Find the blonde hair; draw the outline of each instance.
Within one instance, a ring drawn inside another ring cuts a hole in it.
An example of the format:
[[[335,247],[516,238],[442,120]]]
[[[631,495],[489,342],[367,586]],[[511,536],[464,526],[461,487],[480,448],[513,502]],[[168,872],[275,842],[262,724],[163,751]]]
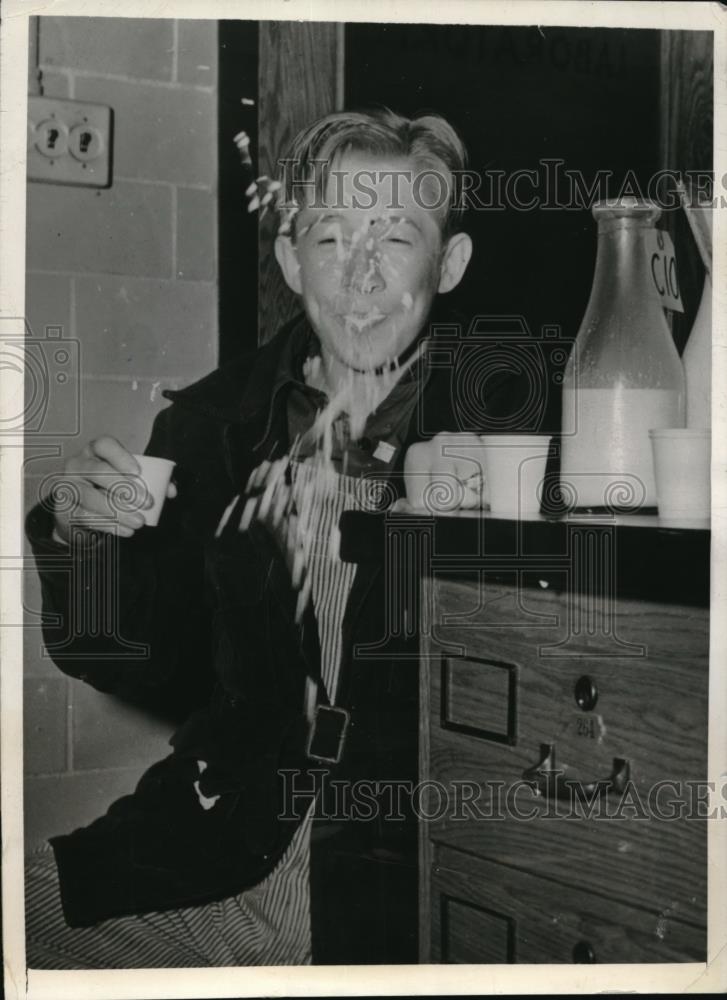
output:
[[[454,128],[439,114],[423,114],[409,119],[386,108],[367,111],[345,111],[328,114],[300,131],[279,163],[283,168],[282,209],[289,209],[302,204],[295,191],[314,185],[316,196],[322,200],[331,167],[348,151],[410,159],[422,170],[445,175],[447,196],[443,209],[442,233],[445,240],[462,227],[463,207],[456,195],[455,176],[465,169],[467,156],[464,144]]]

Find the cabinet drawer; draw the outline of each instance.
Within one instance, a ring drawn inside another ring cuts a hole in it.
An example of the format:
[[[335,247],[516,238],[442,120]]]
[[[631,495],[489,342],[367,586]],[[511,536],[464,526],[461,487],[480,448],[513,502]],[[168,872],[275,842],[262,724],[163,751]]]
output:
[[[464,738],[450,733],[451,746],[441,742],[431,758],[438,792],[424,799],[423,814],[428,822],[428,835],[433,839],[508,865],[517,866],[556,879],[567,880],[576,871],[583,886],[606,896],[657,909],[669,909],[684,919],[700,923],[706,920],[707,880],[707,820],[694,815],[672,820],[653,815],[649,801],[627,791],[623,798],[610,796],[592,806],[557,801],[534,792],[517,777],[519,768],[494,767],[491,772],[483,767],[478,753],[466,752]],[[697,809],[694,801],[687,808]]]
[[[481,588],[448,580],[434,584],[432,630],[423,643],[429,705],[428,753],[422,776],[440,783],[450,806],[431,820],[432,837],[489,858],[559,878],[570,868],[578,870],[584,886],[630,903],[674,910],[684,919],[702,923],[706,912],[706,821],[698,790],[707,773],[708,622],[706,612],[620,601],[615,623],[623,655],[600,655],[612,639],[587,634],[568,639],[574,613],[563,595],[496,585]],[[533,795],[521,778],[538,763],[543,744],[554,747],[555,766],[574,782],[590,782],[610,776],[616,759],[628,761],[629,775],[625,793],[601,800],[591,813]],[[458,811],[457,802],[465,793],[477,801]],[[642,646],[645,655],[630,655]]]
[[[580,961],[604,963],[705,961],[706,955],[706,929],[677,921],[670,912],[654,912],[605,899],[573,886],[559,884],[538,876],[443,847],[436,848],[431,873],[431,961],[450,963],[569,963]]]
[[[660,781],[706,780],[707,743],[708,619],[706,611],[620,601],[611,621],[619,641],[595,633],[569,634],[577,605],[585,616],[587,598],[499,586],[483,588],[447,581],[435,584],[432,627],[422,646],[432,686],[431,706],[433,737],[444,727],[481,739],[484,755],[501,743],[523,747],[531,759],[543,742],[559,744],[559,765],[598,773],[616,757],[630,759],[633,780],[649,787]]]

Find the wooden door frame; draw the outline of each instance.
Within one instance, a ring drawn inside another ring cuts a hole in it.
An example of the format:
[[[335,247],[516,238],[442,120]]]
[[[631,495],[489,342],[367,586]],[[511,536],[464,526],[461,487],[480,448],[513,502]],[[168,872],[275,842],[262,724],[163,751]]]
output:
[[[262,21],[259,26],[258,94],[258,159],[260,175],[275,177],[278,173],[277,162],[300,129],[322,115],[344,107],[344,24],[338,22]],[[266,213],[259,223],[258,240],[258,340],[261,345],[271,338],[300,308],[297,297],[286,286],[275,259],[273,247],[277,223],[273,213]]]
[[[682,172],[691,171],[714,171],[713,131],[713,55],[714,33],[707,31],[681,31],[663,30],[661,34],[661,144],[660,151],[661,169]],[[681,354],[689,335],[701,297],[705,272],[683,211],[664,212],[663,226],[670,232],[676,248],[680,288],[685,312],[670,314],[675,342]]]

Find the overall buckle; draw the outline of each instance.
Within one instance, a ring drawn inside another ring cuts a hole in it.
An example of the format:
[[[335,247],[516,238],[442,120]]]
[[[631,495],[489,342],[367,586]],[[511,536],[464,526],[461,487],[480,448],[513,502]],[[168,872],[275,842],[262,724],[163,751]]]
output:
[[[341,761],[345,744],[346,735],[350,719],[349,712],[345,709],[327,705],[318,704],[315,708],[314,715],[309,728],[306,746],[306,754],[311,759],[322,762],[337,764]]]

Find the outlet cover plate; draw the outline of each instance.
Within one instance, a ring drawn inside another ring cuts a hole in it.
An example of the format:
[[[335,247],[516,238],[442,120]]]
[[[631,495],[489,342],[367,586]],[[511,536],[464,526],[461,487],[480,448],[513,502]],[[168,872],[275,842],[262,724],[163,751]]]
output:
[[[111,108],[104,105],[45,97],[28,96],[28,135],[27,180],[32,181],[107,189],[111,184],[113,112]],[[86,127],[92,140],[88,146],[93,158],[79,158],[78,134],[85,135]],[[52,150],[40,151],[39,146],[46,145],[48,132],[54,132],[57,125],[58,133]]]

